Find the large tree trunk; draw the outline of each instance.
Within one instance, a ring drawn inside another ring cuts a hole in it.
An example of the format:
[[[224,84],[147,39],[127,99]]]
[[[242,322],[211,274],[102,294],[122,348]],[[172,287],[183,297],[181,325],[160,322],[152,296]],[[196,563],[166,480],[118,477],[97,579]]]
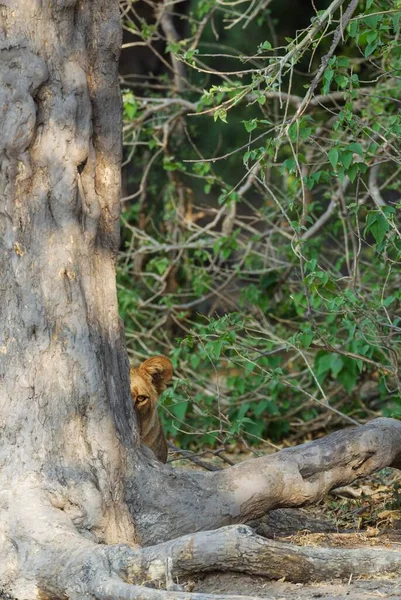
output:
[[[119,243],[119,203],[121,131],[117,69],[120,29],[117,0],[10,0],[1,4],[0,95],[1,116],[0,295],[0,590],[23,600],[51,598],[202,598],[202,595],[137,588],[143,579],[164,579],[171,588],[171,575],[215,568],[216,549],[222,563],[243,572],[245,563],[238,549],[249,529],[236,529],[216,537],[216,548],[206,552],[203,537],[177,539],[175,548],[163,545],[137,551],[136,544],[150,545],[196,531],[249,520],[274,507],[302,505],[320,498],[326,491],[385,465],[400,464],[400,424],[390,420],[379,421],[355,431],[340,433],[316,443],[219,473],[189,474],[160,465],[141,450],[129,388],[128,363],[117,309],[114,262]],[[251,553],[269,557],[265,541],[257,536]],[[259,556],[249,561],[249,572],[253,572]],[[195,554],[199,544],[205,559]]]
[[[67,537],[79,533],[96,542],[134,542],[135,532],[125,501],[125,481],[133,475],[133,450],[139,443],[129,391],[128,362],[117,307],[114,261],[119,244],[121,123],[117,70],[121,34],[117,1],[103,0],[13,0],[0,7],[3,46],[0,53],[1,158],[0,267],[1,310],[0,315],[0,488],[2,529],[6,528],[0,563],[3,587],[9,565],[15,560],[15,572],[25,569],[18,561],[36,561],[34,547],[24,559],[12,544],[17,528],[41,544],[50,540],[63,548]],[[53,521],[59,540],[45,525]],[[30,596],[20,591],[21,598]]]

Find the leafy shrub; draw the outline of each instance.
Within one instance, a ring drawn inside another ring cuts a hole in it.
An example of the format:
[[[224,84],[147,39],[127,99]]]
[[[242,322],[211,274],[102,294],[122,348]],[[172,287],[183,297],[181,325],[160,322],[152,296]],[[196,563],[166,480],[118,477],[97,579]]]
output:
[[[239,13],[234,6],[211,0],[190,2],[185,37],[171,37],[175,15],[159,12],[160,29],[148,36],[149,24],[132,17],[125,26],[141,40],[167,39],[165,61],[168,71],[142,89],[134,78],[123,83],[126,161],[131,174],[123,214],[123,247],[119,264],[119,300],[130,352],[136,360],[155,352],[170,355],[177,370],[173,388],[165,392],[163,417],[166,430],[182,444],[222,446],[241,439],[246,445],[287,435],[302,436],[320,428],[367,419],[375,414],[398,415],[401,404],[399,369],[401,320],[400,305],[400,178],[401,88],[400,1],[376,0],[324,3],[316,14],[311,4],[310,23],[301,30],[272,2],[251,3]]]

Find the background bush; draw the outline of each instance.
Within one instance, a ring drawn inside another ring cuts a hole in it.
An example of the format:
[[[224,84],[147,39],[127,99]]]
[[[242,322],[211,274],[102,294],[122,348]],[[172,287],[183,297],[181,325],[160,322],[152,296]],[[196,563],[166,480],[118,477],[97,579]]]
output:
[[[401,405],[399,368],[401,332],[400,292],[400,180],[401,0],[328,1],[246,0],[239,2],[211,0],[148,3],[121,1],[126,41],[121,60],[125,148],[123,218],[123,242],[118,271],[120,310],[126,327],[128,347],[134,363],[154,353],[169,355],[177,371],[173,387],[162,396],[164,429],[183,446],[225,448],[231,443],[260,444],[263,439],[303,438],[320,430],[365,420],[377,414],[397,416]]]

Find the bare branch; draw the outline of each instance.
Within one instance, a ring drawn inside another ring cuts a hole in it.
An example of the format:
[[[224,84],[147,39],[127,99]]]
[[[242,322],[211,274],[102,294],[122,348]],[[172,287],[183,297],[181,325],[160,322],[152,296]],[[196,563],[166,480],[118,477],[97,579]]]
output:
[[[386,204],[381,195],[380,189],[377,181],[380,169],[380,163],[372,166],[369,172],[369,177],[368,182],[369,192],[371,196],[377,207],[381,207],[386,206]]]
[[[291,120],[290,125],[297,120],[304,111],[311,98],[313,95],[314,91],[321,80],[326,69],[330,59],[333,55],[338,45],[343,38],[344,31],[358,5],[359,0],[351,0],[350,4],[341,18],[340,23],[334,34],[332,43],[328,52],[321,60],[321,64],[310,86],[297,111]]]

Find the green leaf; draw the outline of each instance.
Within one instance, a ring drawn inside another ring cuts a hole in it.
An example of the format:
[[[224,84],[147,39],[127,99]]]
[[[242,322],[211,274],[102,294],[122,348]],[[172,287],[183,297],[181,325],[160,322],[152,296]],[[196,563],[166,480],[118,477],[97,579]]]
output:
[[[361,156],[364,156],[364,151],[360,143],[352,143],[347,146],[347,149],[352,152],[356,153]]]
[[[338,376],[339,381],[344,387],[348,392],[351,392],[355,385],[357,380],[357,378],[356,374],[347,370],[343,370]]]
[[[195,64],[193,60],[193,56],[199,53],[199,49],[192,49],[194,50],[189,50],[183,54],[183,59],[192,64]],[[171,50],[176,53],[177,53],[179,49],[178,47],[178,50]]]
[[[305,140],[309,138],[313,130],[311,127],[306,127],[301,125],[299,130],[300,136],[303,140]]]
[[[376,30],[372,30],[367,33],[366,38],[367,42],[370,43],[377,39],[378,37],[378,31]]]
[[[382,14],[377,14],[373,15],[369,15],[365,17],[362,19],[362,23],[364,24],[371,29],[376,29],[383,16]]]
[[[298,134],[298,124],[295,122],[294,124],[293,122],[289,128],[288,132],[291,142],[295,142],[297,140]]]
[[[196,353],[192,353],[189,357],[189,361],[192,367],[193,368],[195,369],[199,367],[200,361],[201,360],[199,355]]]
[[[354,163],[347,171],[347,175],[352,183],[353,182],[354,182],[359,171],[359,167],[358,163]]]
[[[313,271],[315,271],[317,264],[317,260],[318,259],[314,258],[305,263],[305,266],[306,270]]]
[[[290,173],[296,173],[296,163],[295,159],[291,158],[289,158],[284,161],[282,165],[281,172],[284,173],[286,169]]]
[[[168,258],[164,257],[165,258],[158,258],[153,260],[152,262],[154,267],[158,273],[160,275],[161,275],[165,272],[168,267],[170,262]]]
[[[220,107],[215,110],[213,117],[215,122],[219,119],[225,123],[227,123],[227,118],[226,120],[227,112],[224,108],[222,108]]]
[[[339,87],[343,89],[344,88],[347,86],[349,80],[347,76],[343,75],[339,75],[335,77],[335,81]]]
[[[353,158],[353,156],[352,152],[342,151],[340,161],[347,170],[350,166],[352,162]]]
[[[383,213],[378,211],[371,211],[368,215],[367,222],[364,233],[370,232],[374,238],[379,247],[381,246],[384,240],[386,234],[390,228],[390,225],[387,219]]]
[[[375,41],[373,42],[368,44],[365,49],[364,54],[365,58],[368,58],[376,49],[378,45],[377,41]]]
[[[186,166],[182,163],[175,161],[173,156],[165,156],[164,159],[163,163],[163,167],[165,171],[186,171]]]
[[[307,349],[308,348],[309,348],[314,338],[314,334],[312,330],[307,330],[299,334],[298,339],[303,348]]]
[[[350,22],[347,28],[348,34],[351,38],[355,38],[357,35],[359,31],[359,24],[358,20],[354,20]]]
[[[135,102],[131,102],[133,103],[127,103],[124,108],[125,108],[125,112],[129,120],[133,120],[136,115],[138,107],[138,104]]]
[[[339,154],[338,150],[334,148],[335,149],[331,149],[328,153],[328,158],[331,165],[333,169],[335,169],[338,163],[339,158]]]
[[[350,63],[349,58],[345,56],[338,56],[337,59],[336,63],[338,67],[348,67]]]
[[[257,125],[258,121],[255,117],[254,119],[247,121],[242,121],[243,125],[244,123],[245,128],[248,133],[252,132],[253,130],[257,128]]]
[[[205,162],[197,162],[199,163],[194,163],[192,168],[195,173],[200,176],[204,176],[208,173],[210,172],[211,168],[210,164]]]
[[[188,409],[189,403],[188,401],[181,401],[174,404],[169,408],[169,409],[174,416],[181,421],[183,421]]]
[[[339,354],[335,353],[322,353],[317,356],[316,361],[316,372],[320,381],[324,381],[323,380],[327,373],[331,373],[334,378],[337,378],[339,373],[343,369],[344,365],[343,358]]]
[[[344,365],[344,362],[342,358],[339,354],[333,354],[330,366],[331,372],[333,377],[336,378],[342,369]]]
[[[386,308],[390,306],[396,299],[396,296],[392,295],[389,295],[383,302],[383,303]]]
[[[131,91],[123,92],[123,100],[124,112],[126,116],[129,120],[133,120],[137,114],[138,108],[138,104],[134,95]]]

